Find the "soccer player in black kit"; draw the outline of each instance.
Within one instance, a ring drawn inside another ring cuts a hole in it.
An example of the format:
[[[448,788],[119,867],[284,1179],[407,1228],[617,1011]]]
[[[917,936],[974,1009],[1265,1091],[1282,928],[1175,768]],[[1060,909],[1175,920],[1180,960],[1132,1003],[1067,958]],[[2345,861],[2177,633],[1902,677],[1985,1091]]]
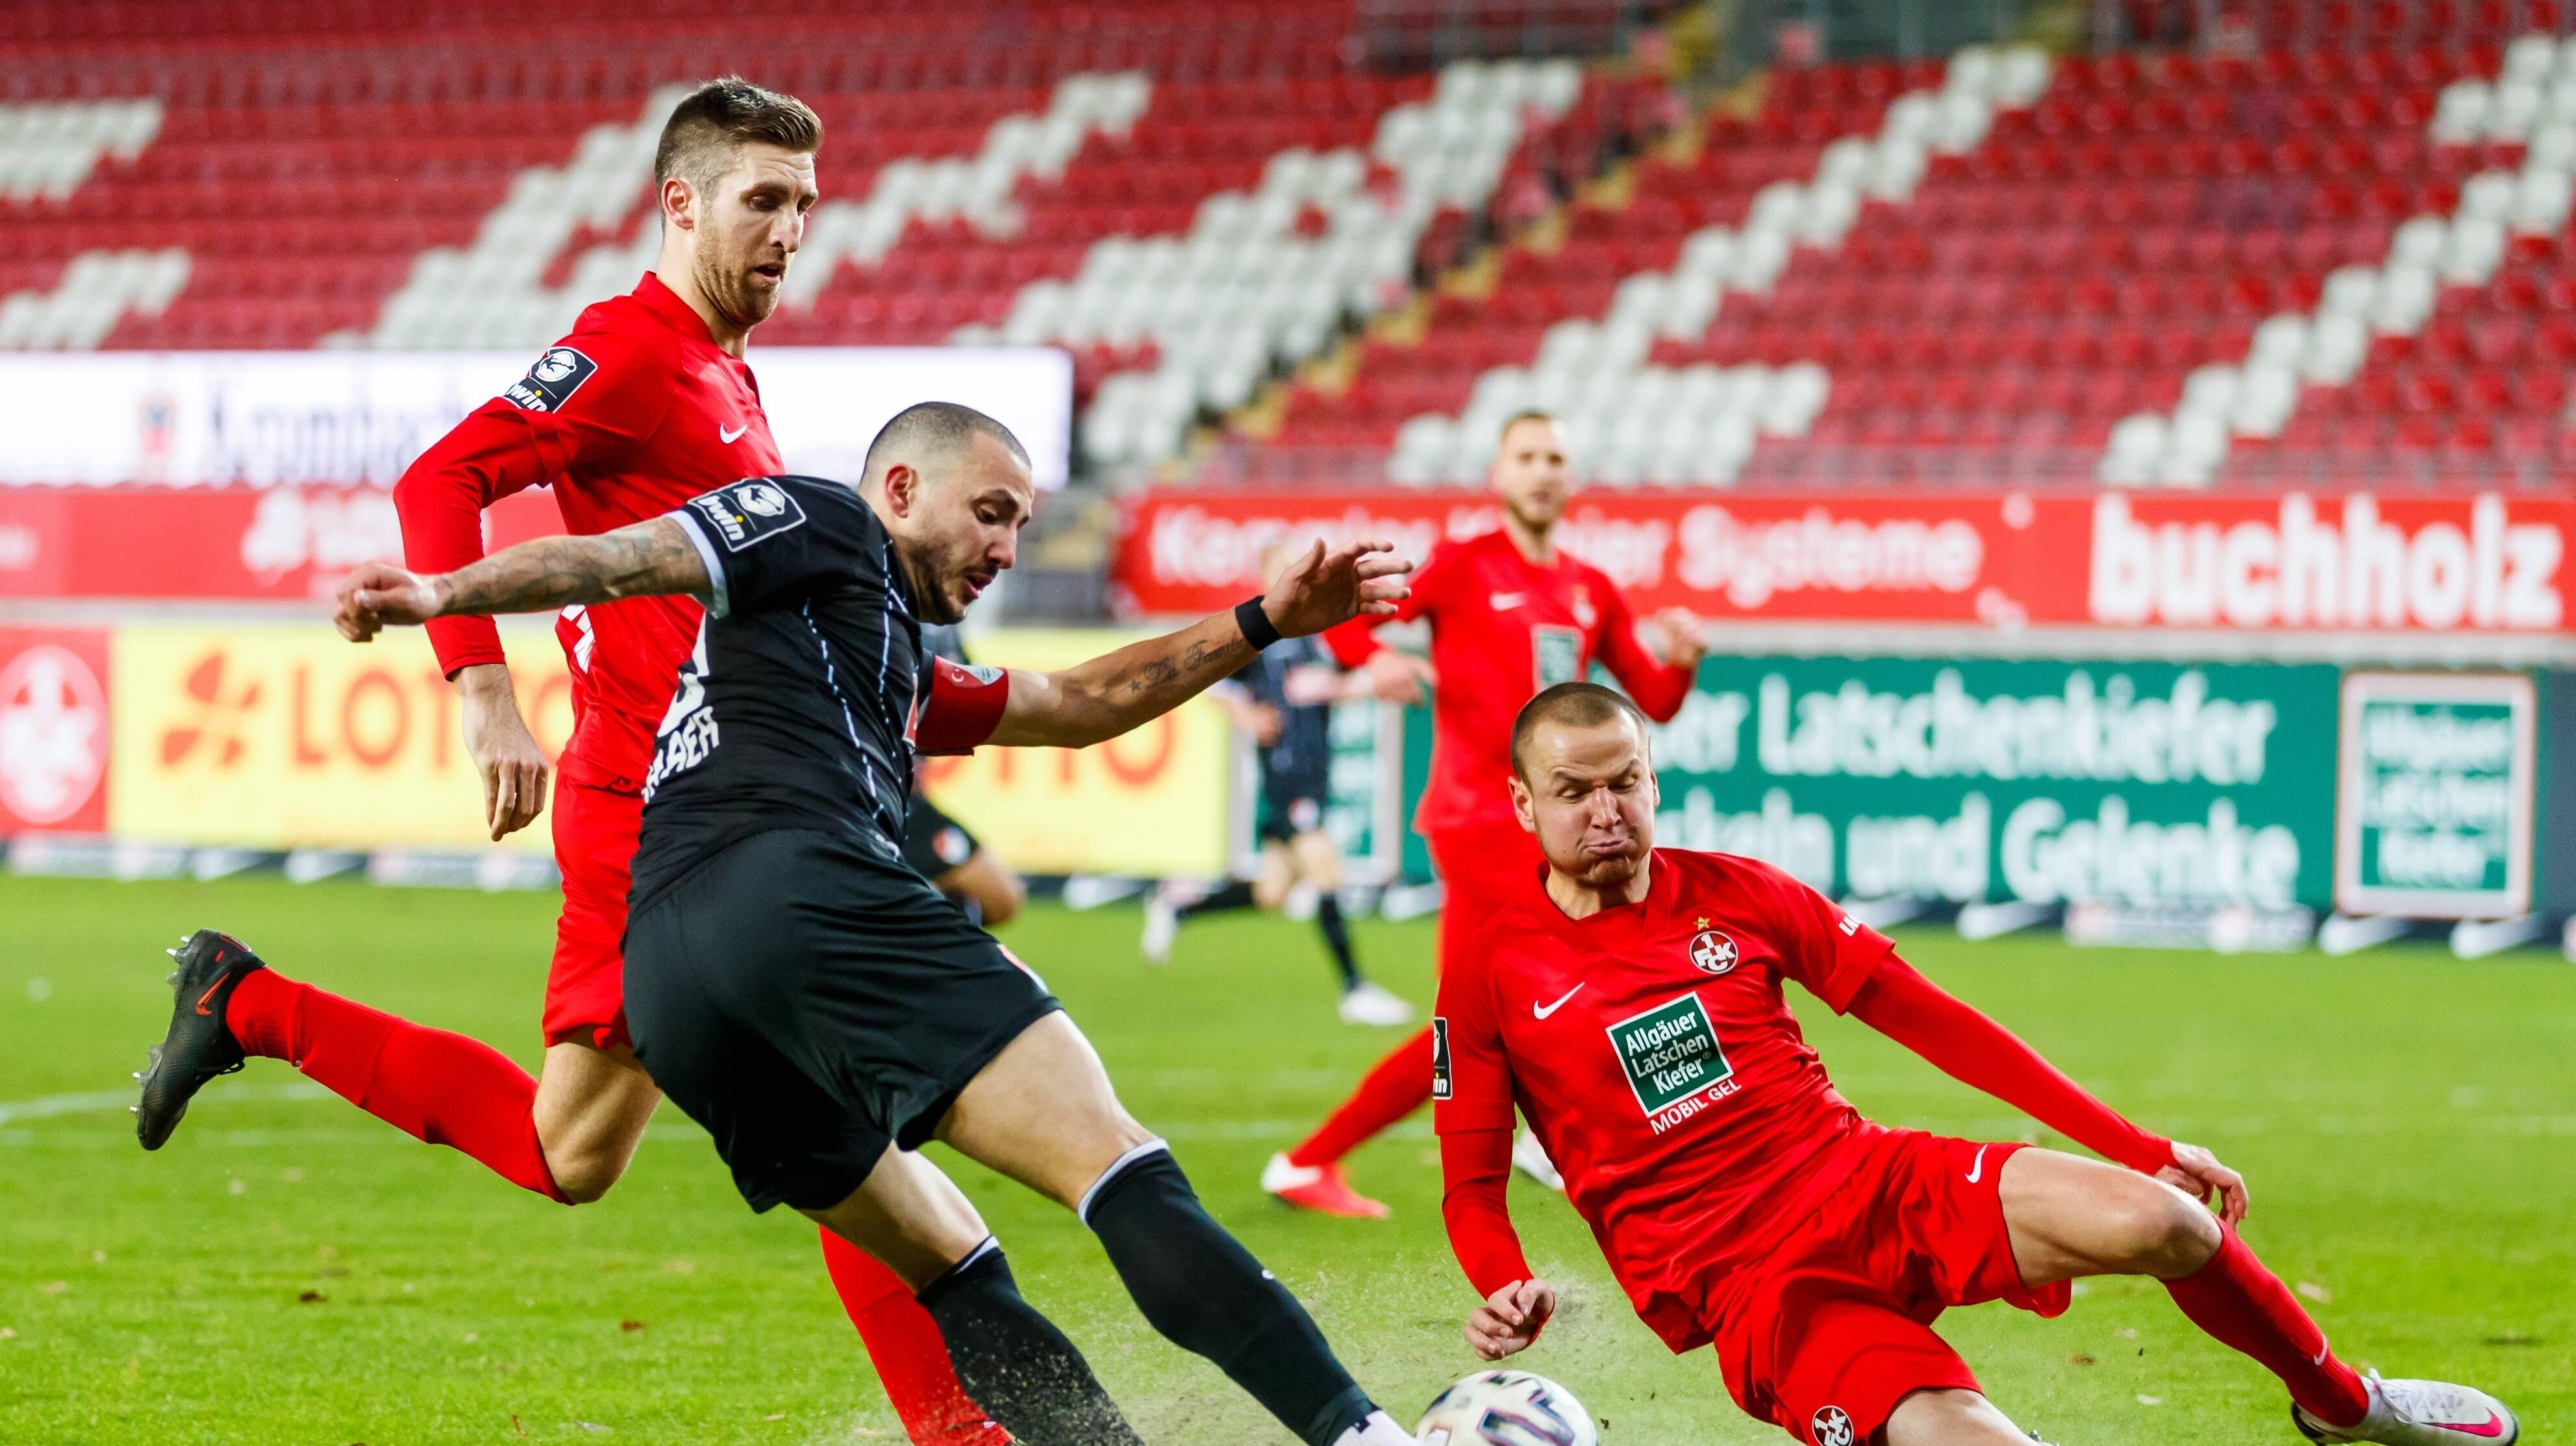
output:
[[[1278,640],[1393,608],[1408,568],[1380,540],[1309,549],[1259,597],[1179,631],[1055,673],[964,668],[925,657],[920,625],[953,622],[1012,560],[1035,497],[1027,455],[1004,426],[969,408],[933,402],[900,413],[873,442],[860,488],[800,476],[744,479],[659,518],[598,536],[539,539],[432,578],[380,563],[358,567],[339,590],[337,624],[352,641],[436,616],[541,611],[628,596],[686,593],[704,598],[707,618],[660,729],[633,878],[626,952],[628,1014],[638,1056],[674,1102],[704,1126],[756,1211],[786,1202],[879,1258],[914,1288],[948,1340],[962,1383],[997,1420],[1028,1446],[1094,1446],[1138,1441],[1070,1342],[1021,1298],[1000,1249],[963,1193],[915,1149],[932,1137],[1078,1211],[1155,1329],[1216,1364],[1309,1446],[1403,1446],[1410,1438],[1350,1379],[1303,1308],[1203,1208],[1164,1144],[1125,1113],[1095,1053],[1040,982],[901,861],[901,838],[916,753],[999,745],[1088,746],[1173,709]]]
[[[1333,704],[1373,696],[1376,684],[1370,672],[1344,672],[1318,638],[1297,636],[1271,644],[1212,695],[1226,702],[1239,728],[1255,742],[1259,770],[1261,855],[1256,877],[1210,890],[1194,881],[1167,880],[1147,896],[1140,952],[1149,964],[1166,964],[1182,920],[1245,907],[1280,910],[1298,888],[1314,891],[1314,919],[1338,974],[1340,1018],[1351,1024],[1399,1026],[1412,1021],[1412,1005],[1362,975],[1338,897],[1341,857],[1323,816],[1331,794]],[[1269,575],[1293,561],[1295,548],[1276,541],[1261,554],[1262,573]]]

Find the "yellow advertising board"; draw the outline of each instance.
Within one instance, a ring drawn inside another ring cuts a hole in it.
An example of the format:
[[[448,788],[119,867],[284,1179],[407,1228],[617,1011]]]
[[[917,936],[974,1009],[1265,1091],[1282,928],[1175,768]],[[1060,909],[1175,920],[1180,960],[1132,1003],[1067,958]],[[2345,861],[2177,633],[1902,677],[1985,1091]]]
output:
[[[321,623],[135,623],[115,629],[110,646],[115,699],[108,831],[121,837],[249,847],[486,847],[479,782],[462,745],[455,697],[418,630],[393,629],[366,646],[353,646]],[[1224,870],[1230,736],[1223,709],[1201,699],[1122,738],[1082,750],[985,748],[972,757],[930,760],[933,796],[1022,871],[1214,875]],[[518,624],[505,633],[523,711],[549,755],[559,750],[571,730],[569,682],[561,652],[546,626]],[[1039,669],[1066,666],[1131,642],[1137,634],[1086,630],[1012,630],[978,638],[977,661]],[[508,843],[538,853],[551,847],[543,817]]]
[[[1223,708],[1202,697],[1122,737],[1082,750],[985,748],[970,757],[929,759],[926,782],[931,796],[1017,868],[1029,873],[1102,873],[1150,876],[1223,874],[1225,867],[1230,731]],[[982,634],[969,647],[977,663],[1035,669],[1061,668],[1123,646],[1144,634],[1103,630],[1015,630]]]
[[[480,783],[462,745],[456,698],[419,630],[393,629],[366,646],[349,645],[324,622],[286,624],[129,623],[112,634],[113,738],[109,831],[130,838],[263,847],[487,846]],[[504,632],[521,705],[541,746],[558,752],[572,726],[568,675],[560,649],[545,626],[518,625]],[[551,846],[544,818],[510,839],[511,846],[543,853]]]

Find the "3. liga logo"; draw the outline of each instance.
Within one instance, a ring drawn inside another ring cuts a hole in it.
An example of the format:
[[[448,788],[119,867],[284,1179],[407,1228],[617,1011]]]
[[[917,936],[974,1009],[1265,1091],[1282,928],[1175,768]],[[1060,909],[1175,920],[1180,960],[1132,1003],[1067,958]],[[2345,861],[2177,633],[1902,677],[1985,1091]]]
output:
[[[1702,929],[1689,941],[1688,956],[1696,968],[1710,975],[1723,975],[1735,967],[1739,959],[1737,946],[1728,934],[1712,929]]]
[[[788,499],[780,489],[766,484],[752,483],[744,486],[739,493],[739,501],[746,511],[762,517],[777,517],[785,511]]]
[[[579,355],[565,348],[555,348],[543,355],[531,370],[538,380],[550,383],[560,382],[573,375],[579,366]]]
[[[1855,1436],[1851,1419],[1845,1411],[1838,1407],[1829,1405],[1818,1410],[1811,1419],[1811,1435],[1815,1446],[1853,1446]]]

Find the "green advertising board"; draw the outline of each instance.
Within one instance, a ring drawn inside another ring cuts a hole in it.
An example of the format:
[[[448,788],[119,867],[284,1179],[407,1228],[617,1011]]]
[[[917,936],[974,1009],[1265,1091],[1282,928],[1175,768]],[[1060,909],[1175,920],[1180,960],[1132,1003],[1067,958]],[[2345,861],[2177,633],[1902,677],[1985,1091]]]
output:
[[[1680,714],[1653,730],[1661,796],[1658,842],[1763,857],[1834,896],[2113,904],[2144,908],[2326,908],[2332,897],[2338,668],[2322,665],[1759,656],[1708,658]],[[1408,711],[1405,733],[1407,799],[1427,776],[1428,716]],[[1428,857],[1408,839],[1407,873],[1427,878]]]
[[[2348,913],[2441,918],[2513,918],[2530,911],[2537,700],[2532,681],[2523,675],[2355,672],[2343,679],[2336,905]]]

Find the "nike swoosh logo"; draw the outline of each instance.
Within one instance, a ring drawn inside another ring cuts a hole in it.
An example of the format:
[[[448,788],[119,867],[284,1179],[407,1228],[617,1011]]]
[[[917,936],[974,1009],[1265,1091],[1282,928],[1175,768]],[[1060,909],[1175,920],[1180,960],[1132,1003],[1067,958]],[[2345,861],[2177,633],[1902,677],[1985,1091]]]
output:
[[[1585,987],[1586,982],[1578,984],[1557,1000],[1549,1004],[1532,1006],[1536,1019],[1543,1021],[1549,1018],[1560,1009]]]
[[[2330,1344],[2325,1344],[2313,1358],[2311,1365],[2321,1367],[2331,1353]]]
[[[1991,1146],[1981,1146],[1972,1163],[1972,1167],[1966,1177],[1968,1183],[1973,1184],[1980,1183],[1982,1176],[1982,1162]]]
[[[211,984],[196,1003],[196,1012],[202,1016],[211,1016],[212,1012],[207,1005],[212,997],[222,986],[223,981],[219,978],[215,983]]]
[[[2503,1418],[2490,1411],[2487,1421],[2477,1424],[2450,1422],[2431,1423],[2438,1427],[2468,1435],[2491,1439],[2502,1437],[2505,1428]]]
[[[1489,603],[1494,610],[1507,610],[1521,605],[1526,599],[1526,594],[1518,592],[1490,594]]]
[[[720,442],[727,445],[731,444],[741,437],[747,430],[748,424],[744,423],[729,429],[723,428],[720,423],[719,434]]]

